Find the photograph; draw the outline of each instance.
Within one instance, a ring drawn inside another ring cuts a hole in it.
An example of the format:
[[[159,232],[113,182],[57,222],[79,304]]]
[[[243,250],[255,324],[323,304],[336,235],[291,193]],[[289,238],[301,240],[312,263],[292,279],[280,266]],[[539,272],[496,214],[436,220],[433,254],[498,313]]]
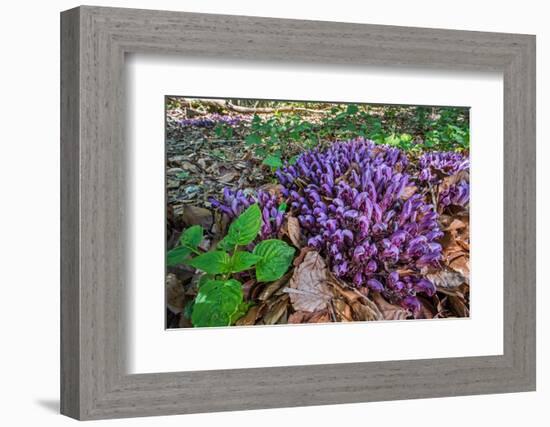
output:
[[[460,106],[428,106],[247,99],[223,99],[165,96],[166,208],[166,328],[215,327],[395,320],[466,318],[470,316],[469,215],[469,107]]]

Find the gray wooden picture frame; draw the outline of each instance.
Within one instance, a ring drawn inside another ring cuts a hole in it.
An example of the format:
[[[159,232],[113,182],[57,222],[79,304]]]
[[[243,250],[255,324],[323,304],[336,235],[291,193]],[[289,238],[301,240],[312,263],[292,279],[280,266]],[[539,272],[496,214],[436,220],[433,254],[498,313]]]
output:
[[[82,6],[61,13],[61,413],[81,420],[236,410],[527,391],[535,390],[535,36],[508,34],[232,16]],[[504,355],[494,356],[397,361],[128,375],[125,369],[126,326],[125,321],[126,241],[125,236],[126,150],[124,135],[124,54],[137,52],[240,59],[254,59],[326,64],[410,66],[457,70],[490,70],[504,73]]]

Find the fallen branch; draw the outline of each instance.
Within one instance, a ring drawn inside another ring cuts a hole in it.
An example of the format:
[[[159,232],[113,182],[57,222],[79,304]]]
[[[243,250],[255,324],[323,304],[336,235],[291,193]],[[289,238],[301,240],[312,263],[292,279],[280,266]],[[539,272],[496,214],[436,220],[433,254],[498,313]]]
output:
[[[201,104],[219,109],[225,109],[240,113],[267,114],[279,112],[305,112],[322,114],[326,114],[330,110],[323,110],[311,109],[303,107],[288,106],[275,108],[259,107],[248,107],[236,105],[226,100],[206,99],[208,100],[203,99],[199,100]],[[183,99],[190,104],[194,101],[198,100]]]

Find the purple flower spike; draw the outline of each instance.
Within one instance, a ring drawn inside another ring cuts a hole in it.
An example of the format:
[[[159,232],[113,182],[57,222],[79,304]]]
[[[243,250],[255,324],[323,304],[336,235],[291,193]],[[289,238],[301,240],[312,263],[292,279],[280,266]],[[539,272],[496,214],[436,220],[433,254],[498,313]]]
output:
[[[414,290],[418,292],[422,292],[428,295],[428,296],[432,296],[436,293],[436,288],[434,284],[429,280],[424,278],[422,278],[413,286]]]
[[[421,304],[417,297],[416,296],[408,295],[402,301],[402,306],[415,314],[421,309]]]
[[[370,279],[367,281],[367,285],[369,289],[375,292],[382,292],[384,291],[384,287],[382,283],[379,281],[375,279]]]

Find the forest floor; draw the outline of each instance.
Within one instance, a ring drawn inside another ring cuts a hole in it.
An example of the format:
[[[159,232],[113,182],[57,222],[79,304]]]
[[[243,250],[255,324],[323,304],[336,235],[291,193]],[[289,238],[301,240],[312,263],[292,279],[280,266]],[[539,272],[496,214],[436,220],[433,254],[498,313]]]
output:
[[[270,282],[260,282],[247,276],[243,284],[244,297],[250,304],[247,312],[234,323],[238,326],[260,324],[313,323],[343,321],[425,319],[469,316],[469,208],[450,207],[440,212],[439,221],[443,235],[439,240],[442,247],[441,269],[427,274],[438,290],[432,295],[419,294],[420,309],[414,312],[365,287],[358,287],[335,276],[320,255],[307,246],[306,241],[300,234],[300,226],[291,214],[287,215],[277,237],[296,247],[296,255],[288,271],[280,279]],[[255,191],[262,189],[280,196],[273,167],[267,166],[246,141],[254,114],[250,113],[225,112],[226,116],[241,119],[231,126],[231,135],[223,134],[214,126],[182,126],[181,121],[188,118],[188,112],[181,108],[168,108],[166,136],[167,249],[176,247],[183,231],[194,225],[201,225],[205,231],[205,238],[200,245],[201,252],[211,250],[226,233],[230,219],[212,206],[211,198],[220,199],[224,189]],[[195,268],[184,264],[168,267],[166,281],[167,311],[167,328],[193,327],[189,312],[196,297],[201,274]],[[291,281],[299,280],[301,276],[309,277],[308,285],[316,286],[307,302],[313,310],[305,310],[289,290]],[[311,123],[320,121],[323,114],[307,113],[301,116]],[[305,151],[296,143],[288,156]],[[419,152],[408,153],[413,162],[418,162]],[[445,186],[458,177],[445,177]],[[328,139],[321,142],[321,146],[328,146],[332,142]],[[321,278],[311,281],[311,275]],[[384,116],[382,107],[377,114]],[[272,115],[262,114],[264,120]]]

